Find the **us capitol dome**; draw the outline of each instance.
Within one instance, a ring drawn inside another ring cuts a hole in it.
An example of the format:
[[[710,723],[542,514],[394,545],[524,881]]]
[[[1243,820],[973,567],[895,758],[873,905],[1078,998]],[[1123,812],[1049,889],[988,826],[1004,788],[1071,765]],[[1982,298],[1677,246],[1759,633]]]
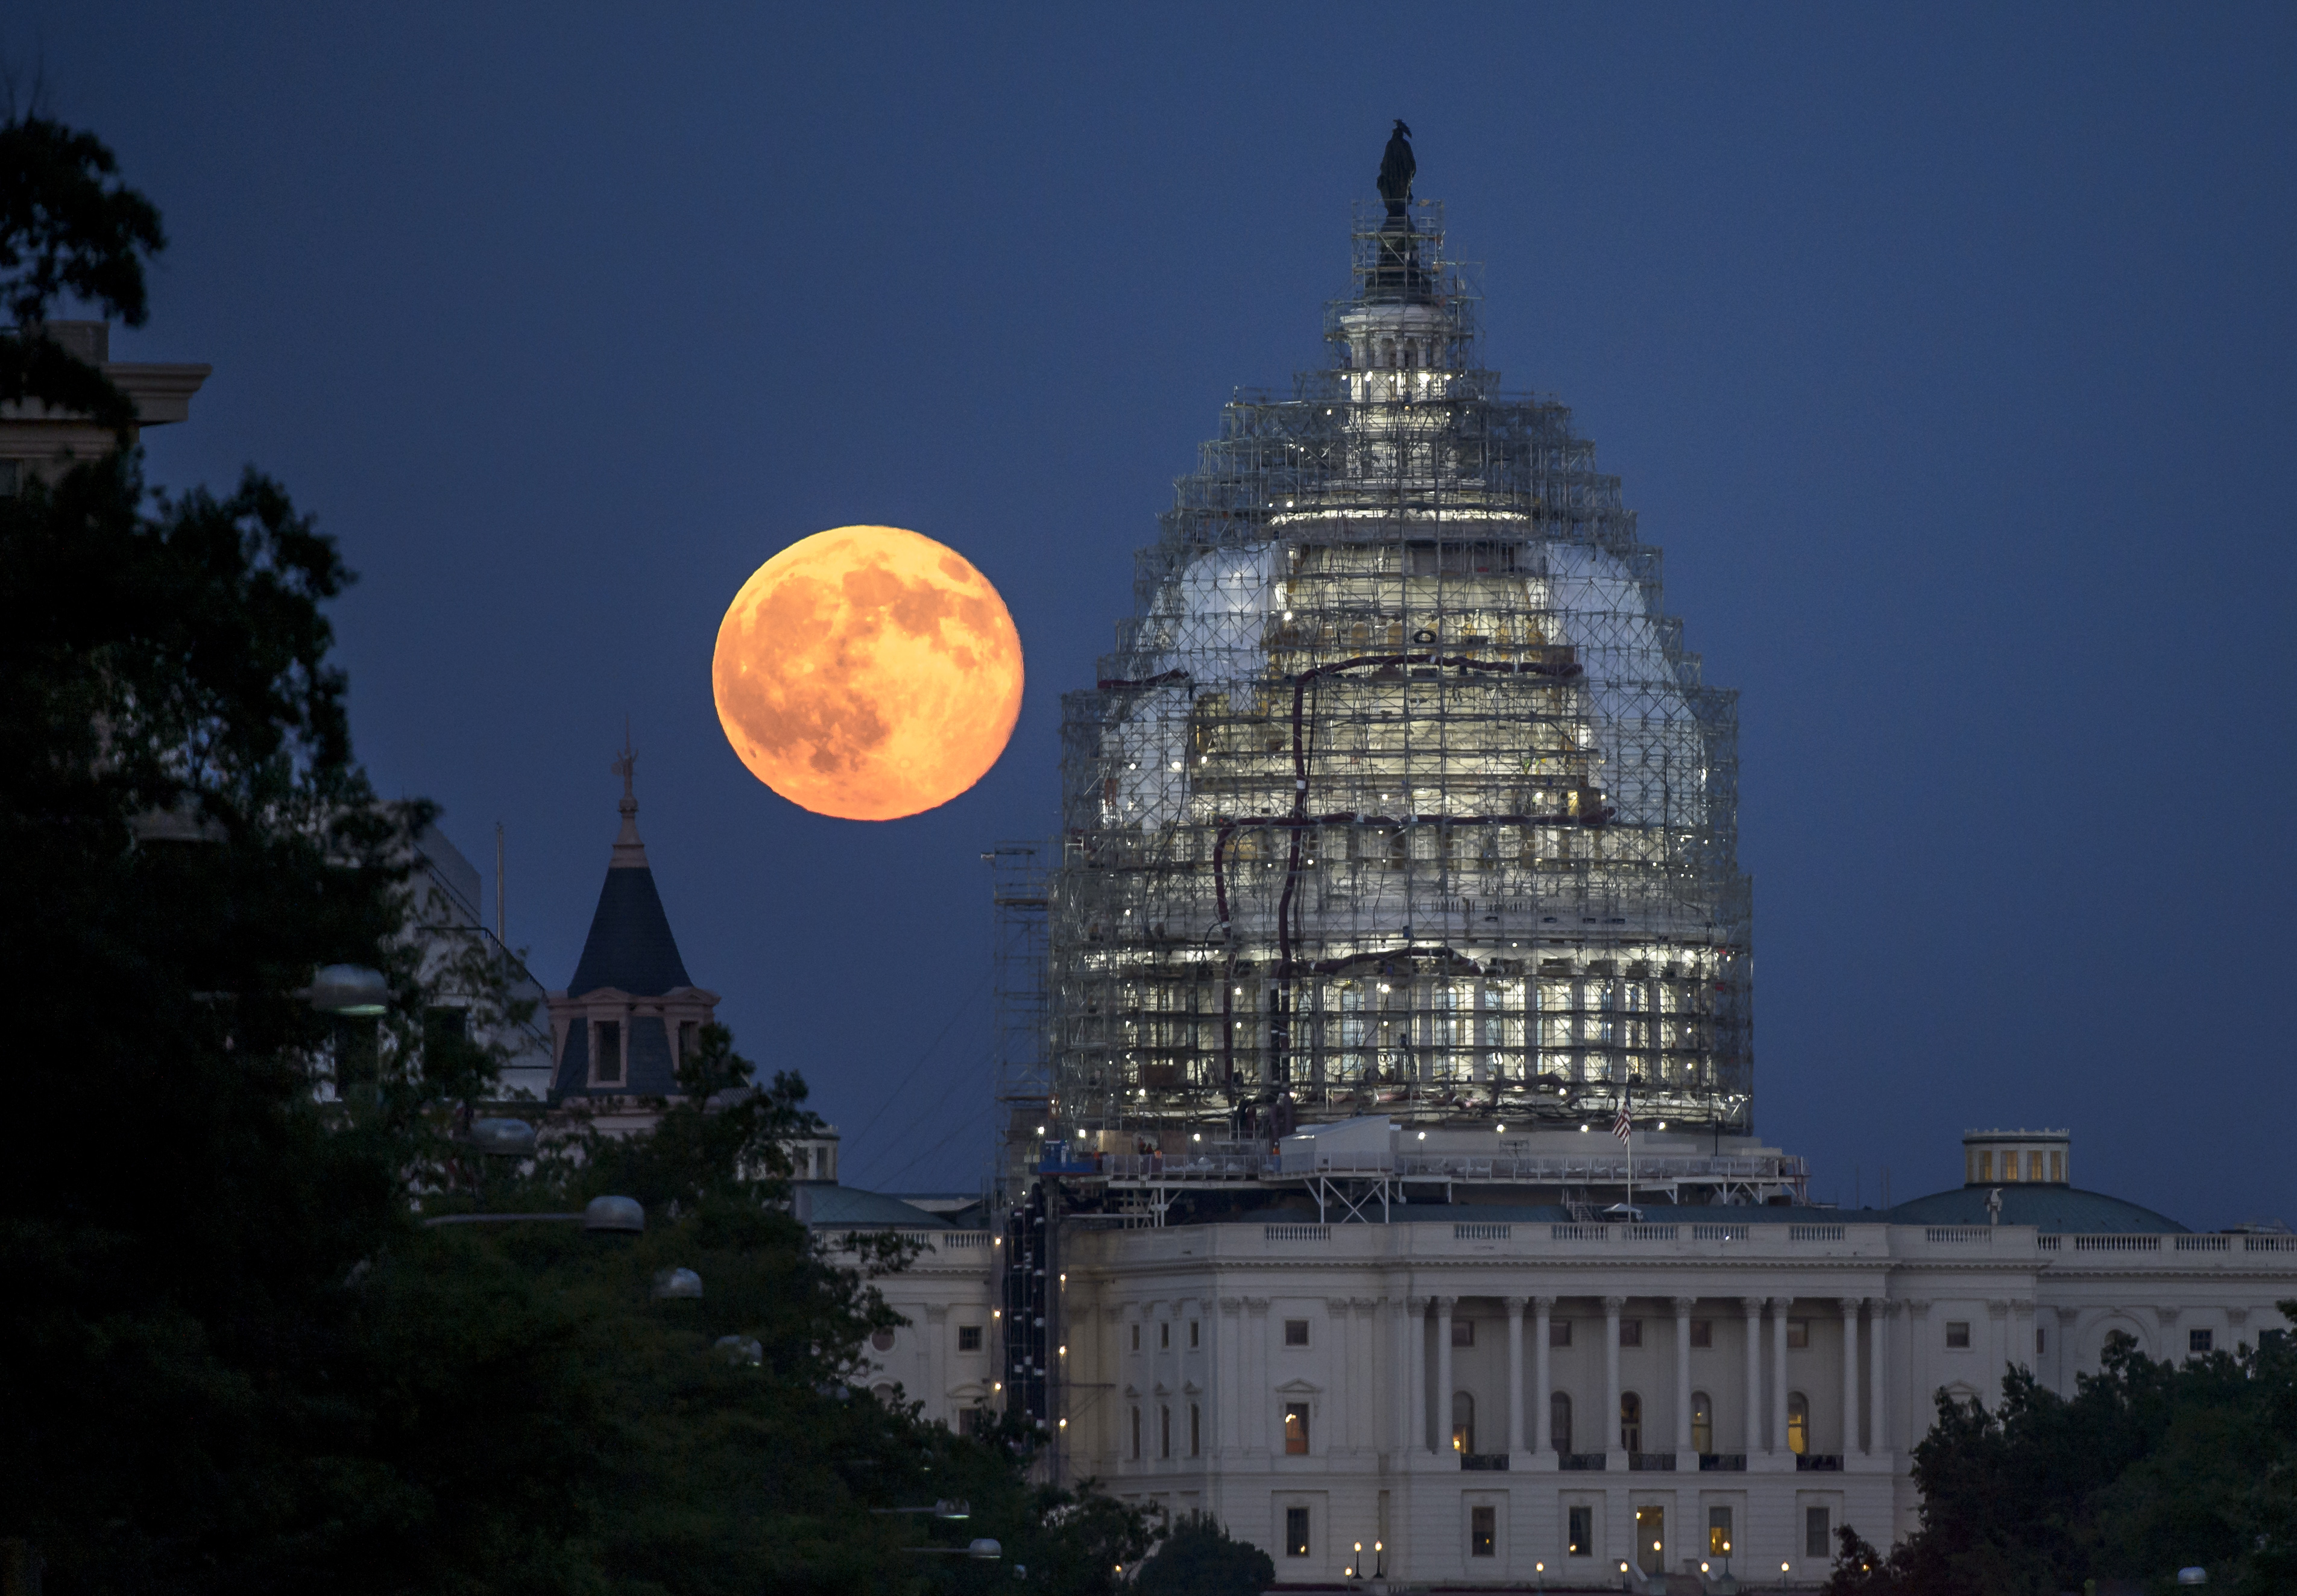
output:
[[[1051,1116],[1069,1133],[1128,1146],[1181,1136],[1260,1139],[1314,1122],[1378,1114],[1411,1124],[1569,1129],[1629,1111],[1636,1125],[1751,1132],[1751,903],[1736,857],[1735,695],[1708,686],[1661,596],[1660,559],[1560,402],[1506,393],[1476,350],[1476,296],[1444,256],[1443,210],[1404,192],[1355,210],[1352,292],[1326,311],[1327,368],[1297,375],[1289,398],[1239,393],[1137,564],[1136,604],[1091,688],[1064,696],[1062,846],[1050,891]]]

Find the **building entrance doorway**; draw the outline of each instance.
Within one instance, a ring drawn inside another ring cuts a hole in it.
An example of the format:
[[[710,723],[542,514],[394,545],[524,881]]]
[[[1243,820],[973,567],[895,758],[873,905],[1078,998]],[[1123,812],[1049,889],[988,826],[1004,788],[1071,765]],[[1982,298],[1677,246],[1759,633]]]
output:
[[[1663,1571],[1665,1560],[1665,1534],[1664,1508],[1659,1506],[1642,1506],[1635,1510],[1636,1544],[1635,1549],[1638,1567],[1644,1575],[1655,1575]]]

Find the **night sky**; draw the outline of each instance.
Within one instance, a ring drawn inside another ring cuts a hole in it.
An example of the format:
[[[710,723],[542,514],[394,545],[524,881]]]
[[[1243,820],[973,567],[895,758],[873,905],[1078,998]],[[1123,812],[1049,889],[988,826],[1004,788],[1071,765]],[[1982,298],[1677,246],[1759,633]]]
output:
[[[1569,405],[1638,514],[1710,680],[1741,691],[1742,863],[1755,876],[1757,1128],[1813,1160],[1819,1198],[1958,1185],[1964,1127],[2070,1126],[2077,1179],[2203,1227],[2297,1212],[2288,1139],[2297,990],[2293,519],[2297,11],[2285,6],[764,8],[15,5],[0,19],[0,59],[62,119],[97,130],[168,220],[148,327],[114,335],[117,358],[213,362],[190,422],[149,437],[155,481],[227,484],[249,461],[280,477],[363,575],[336,614],[359,753],[385,794],[430,795],[490,884],[493,826],[508,828],[510,934],[547,987],[570,977],[607,860],[625,716],[636,735],[642,828],[688,967],[758,1062],[801,1070],[846,1137],[846,1179],[893,1190],[977,1186],[989,1145],[987,846],[1054,827],[1059,692],[1086,683],[1131,599],[1132,558],[1230,393],[1321,364],[1321,305],[1347,289],[1347,204],[1371,189],[1392,117],[1415,128],[1421,196],[1447,202],[1453,254],[1480,266],[1487,365]],[[853,521],[907,525],[959,548],[1003,591],[1028,649],[1029,694],[1008,755],[973,793],[920,819],[869,826],[799,812],[748,777],[716,728],[708,666],[722,607],[758,564],[802,535]]]

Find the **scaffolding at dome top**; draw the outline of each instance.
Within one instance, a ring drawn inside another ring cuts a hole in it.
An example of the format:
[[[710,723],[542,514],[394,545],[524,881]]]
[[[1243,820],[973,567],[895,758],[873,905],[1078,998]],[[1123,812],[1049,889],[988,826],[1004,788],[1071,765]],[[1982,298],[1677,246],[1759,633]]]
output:
[[[1499,392],[1496,374],[1476,366],[1475,299],[1444,255],[1440,203],[1357,207],[1353,233],[1354,293],[1328,309],[1329,368],[1297,377],[1290,399],[1239,392],[1136,566],[1136,604],[1092,689],[1064,695],[1062,848],[1050,885],[1046,1004],[1055,1119],[1102,1151],[1176,1150],[1189,1135],[1266,1137],[1301,1123],[1384,1112],[1409,1121],[1562,1127],[1612,1117],[1629,1098],[1635,1121],[1751,1131],[1750,891],[1736,863],[1735,695],[1709,687],[1660,603],[1660,562],[1560,403]]]

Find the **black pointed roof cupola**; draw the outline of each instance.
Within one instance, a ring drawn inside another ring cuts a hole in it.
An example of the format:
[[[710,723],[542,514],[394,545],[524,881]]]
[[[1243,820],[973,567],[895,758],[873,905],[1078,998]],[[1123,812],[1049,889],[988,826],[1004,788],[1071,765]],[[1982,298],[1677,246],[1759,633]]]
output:
[[[637,826],[638,805],[634,794],[635,753],[627,745],[611,768],[623,778],[624,791],[619,807],[622,821],[605,881],[580,960],[566,991],[571,998],[607,987],[638,996],[658,996],[691,984],[665,913]]]

